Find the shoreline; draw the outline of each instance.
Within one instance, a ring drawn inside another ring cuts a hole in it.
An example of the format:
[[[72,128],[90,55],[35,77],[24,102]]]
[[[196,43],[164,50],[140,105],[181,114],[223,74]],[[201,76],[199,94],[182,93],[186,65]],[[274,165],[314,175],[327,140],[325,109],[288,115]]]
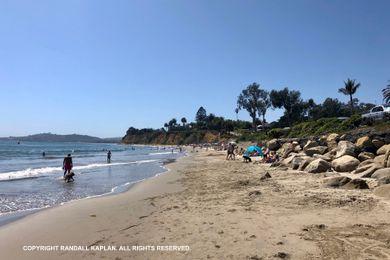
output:
[[[165,171],[158,173],[151,177],[146,178],[131,182],[124,183],[124,184],[113,187],[110,191],[102,194],[92,195],[85,197],[64,202],[54,205],[41,208],[36,208],[30,209],[4,213],[0,214],[0,228],[11,223],[19,220],[29,216],[30,215],[36,214],[42,211],[54,208],[68,204],[88,199],[93,199],[108,196],[114,196],[118,194],[124,193],[130,190],[135,184],[154,178],[158,176],[166,173],[171,170],[165,166],[175,162],[179,159],[188,156],[187,154],[183,154],[183,156],[173,159],[166,159],[162,160],[160,167]]]
[[[136,184],[126,192],[115,195],[79,201],[40,212],[0,228],[0,250],[6,259],[95,259],[99,258],[120,259],[270,259],[278,258],[303,259],[323,258],[328,259],[382,259],[390,255],[390,249],[386,241],[390,241],[389,201],[376,196],[373,190],[353,190],[326,188],[323,183],[327,176],[282,168],[273,168],[266,164],[244,163],[240,160],[226,161],[224,152],[201,150],[170,164],[168,172]],[[32,246],[79,246],[75,250],[55,251],[22,251],[23,245]],[[157,250],[158,246],[172,247],[176,250]],[[123,245],[127,251],[109,250]],[[262,178],[267,171],[271,177]],[[187,246],[189,250],[178,250]]]

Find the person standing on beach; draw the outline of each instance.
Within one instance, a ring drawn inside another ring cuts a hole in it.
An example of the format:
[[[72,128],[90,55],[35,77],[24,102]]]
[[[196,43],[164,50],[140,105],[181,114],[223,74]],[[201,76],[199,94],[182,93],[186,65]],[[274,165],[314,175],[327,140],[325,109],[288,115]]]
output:
[[[71,174],[70,173],[72,169],[73,165],[71,154],[68,154],[67,157],[64,158],[63,163],[63,169],[65,170],[64,173],[64,177],[67,173]]]
[[[109,150],[107,154],[107,163],[111,163],[111,151]]]

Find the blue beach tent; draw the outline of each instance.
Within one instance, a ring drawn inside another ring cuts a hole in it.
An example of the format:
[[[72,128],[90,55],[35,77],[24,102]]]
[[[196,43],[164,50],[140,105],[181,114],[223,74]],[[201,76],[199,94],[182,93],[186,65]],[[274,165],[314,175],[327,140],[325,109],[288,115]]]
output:
[[[252,145],[254,146],[251,146],[247,147],[246,152],[250,154],[256,152],[257,152],[259,156],[263,156],[263,154],[262,149],[258,146]]]

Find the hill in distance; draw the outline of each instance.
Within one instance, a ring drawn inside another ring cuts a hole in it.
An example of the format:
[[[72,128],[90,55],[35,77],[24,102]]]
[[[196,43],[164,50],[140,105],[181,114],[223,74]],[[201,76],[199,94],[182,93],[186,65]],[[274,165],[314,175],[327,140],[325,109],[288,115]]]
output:
[[[11,136],[11,137],[0,138],[0,140],[8,140],[23,141],[46,142],[75,142],[98,143],[113,143],[120,142],[122,138],[102,138],[85,135],[74,134],[64,135],[60,135],[49,133],[42,133],[38,134],[30,135],[26,136],[16,137]]]

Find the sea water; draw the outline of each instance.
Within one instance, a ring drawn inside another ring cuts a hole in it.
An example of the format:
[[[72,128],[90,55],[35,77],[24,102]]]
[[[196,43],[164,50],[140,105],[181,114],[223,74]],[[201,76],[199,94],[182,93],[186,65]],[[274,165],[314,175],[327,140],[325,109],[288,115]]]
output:
[[[163,165],[165,161],[175,159],[181,155],[178,150],[169,148],[100,143],[67,143],[45,142],[30,142],[0,141],[0,215],[49,207],[73,200],[127,190],[133,183],[149,178],[166,171]],[[67,154],[71,154],[73,159],[75,182],[64,183],[62,165],[63,159]],[[109,149],[112,153],[111,163],[107,163],[107,153]]]

